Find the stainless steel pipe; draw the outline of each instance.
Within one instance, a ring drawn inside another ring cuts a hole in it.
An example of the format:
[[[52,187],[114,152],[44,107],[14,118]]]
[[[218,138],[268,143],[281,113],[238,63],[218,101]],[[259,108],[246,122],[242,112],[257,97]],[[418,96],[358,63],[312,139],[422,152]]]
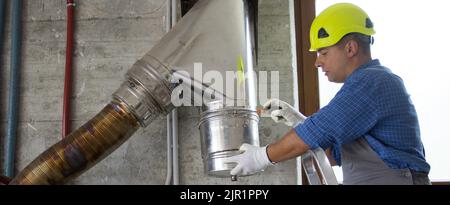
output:
[[[256,1],[250,0],[203,0],[198,2],[184,18],[166,35],[140,60],[136,63],[127,75],[128,79],[113,96],[129,105],[129,109],[134,112],[142,126],[147,126],[150,121],[149,117],[158,112],[167,115],[173,107],[171,100],[171,94],[175,86],[188,86],[188,90],[194,85],[193,91],[202,96],[207,93],[216,95],[214,99],[209,99],[200,103],[191,101],[195,104],[202,105],[201,117],[199,125],[202,147],[202,154],[206,173],[217,176],[229,176],[229,171],[234,165],[222,163],[223,158],[237,154],[240,144],[245,143],[259,145],[258,123],[259,118],[256,112],[256,88],[253,69],[256,51],[255,38]],[[222,78],[222,83],[203,82],[203,77],[209,74]],[[232,81],[224,85],[224,79],[231,74],[233,75]],[[178,79],[182,79],[184,83],[180,85],[171,82],[179,82]],[[201,69],[196,68],[193,63],[201,64]]]

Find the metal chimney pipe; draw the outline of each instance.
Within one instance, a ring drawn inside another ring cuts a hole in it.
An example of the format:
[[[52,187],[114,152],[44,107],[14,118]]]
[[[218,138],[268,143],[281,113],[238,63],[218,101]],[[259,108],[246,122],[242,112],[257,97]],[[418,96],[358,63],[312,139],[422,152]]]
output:
[[[128,104],[130,109],[134,111],[142,126],[148,125],[148,116],[156,116],[151,113],[160,112],[167,115],[172,108],[171,97],[174,79],[181,79],[189,86],[195,85],[194,91],[203,94],[206,89],[225,98],[210,99],[206,102],[202,102],[201,115],[199,126],[202,142],[202,154],[206,172],[211,175],[229,177],[229,170],[236,165],[223,163],[223,158],[238,154],[239,146],[243,143],[259,145],[258,123],[259,118],[256,112],[256,88],[253,70],[255,49],[255,34],[254,25],[256,16],[255,9],[257,1],[237,0],[204,0],[198,2],[183,19],[148,52],[127,74],[128,80],[114,96]],[[197,78],[198,74],[203,76],[209,72],[215,72],[218,76],[225,77],[231,73],[235,74],[232,85],[214,84],[208,84]],[[238,90],[237,94],[224,92],[224,88],[228,90]],[[201,63],[201,70],[195,68],[194,63]]]
[[[222,163],[223,158],[237,154],[240,144],[245,143],[259,145],[258,123],[259,118],[256,112],[256,85],[253,69],[255,49],[254,28],[256,0],[200,0],[175,26],[172,30],[161,39],[142,59],[138,60],[126,74],[126,80],[114,94],[112,102],[93,119],[40,155],[12,180],[11,184],[59,184],[79,175],[108,155],[136,131],[138,126],[146,127],[159,115],[166,115],[174,109],[171,93],[178,93],[178,89],[194,86],[194,91],[202,94],[206,91],[222,97],[213,97],[202,103],[201,119],[199,125],[202,141],[202,154],[206,172],[211,175],[229,177],[229,170],[235,165]],[[198,72],[193,63],[202,63],[201,77],[210,71],[224,78],[231,72],[234,76],[232,85],[227,85],[227,90],[238,90],[237,94],[224,91],[219,83],[205,83],[200,79],[194,77]],[[179,84],[178,79],[182,79],[183,83]]]

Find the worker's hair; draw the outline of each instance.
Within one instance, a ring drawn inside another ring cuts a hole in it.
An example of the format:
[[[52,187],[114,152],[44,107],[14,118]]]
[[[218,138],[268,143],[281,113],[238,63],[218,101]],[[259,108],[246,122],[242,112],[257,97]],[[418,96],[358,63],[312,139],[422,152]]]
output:
[[[357,42],[360,48],[363,52],[365,54],[370,54],[371,50],[370,47],[373,43],[373,37],[359,33],[350,33],[341,38],[341,39],[337,44],[338,46],[342,48],[348,41],[353,40]]]

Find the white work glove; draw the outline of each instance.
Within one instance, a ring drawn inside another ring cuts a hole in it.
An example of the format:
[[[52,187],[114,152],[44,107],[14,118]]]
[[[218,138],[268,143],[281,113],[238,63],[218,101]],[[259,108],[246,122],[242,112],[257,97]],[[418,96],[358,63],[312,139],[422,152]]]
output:
[[[278,99],[272,99],[268,101],[263,105],[263,111],[266,112],[270,112],[271,117],[276,123],[282,122],[291,127],[294,127],[304,122],[307,118],[293,107],[287,103]]]
[[[231,170],[230,174],[234,176],[235,175],[250,175],[264,170],[264,169],[269,166],[273,164],[269,159],[266,150],[267,146],[261,147],[256,146],[245,143],[240,146],[240,151],[244,151],[243,153],[235,156],[229,157],[225,159],[225,163],[236,163],[237,165]]]

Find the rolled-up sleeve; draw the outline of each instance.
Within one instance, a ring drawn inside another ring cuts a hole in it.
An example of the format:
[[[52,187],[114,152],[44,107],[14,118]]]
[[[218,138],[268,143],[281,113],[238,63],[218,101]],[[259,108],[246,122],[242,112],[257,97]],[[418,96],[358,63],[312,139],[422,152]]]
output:
[[[346,82],[330,103],[315,114],[310,117],[302,124],[295,127],[295,131],[300,138],[313,149],[320,147],[324,149],[328,148],[334,145],[341,145],[354,140],[368,132],[377,122],[376,100],[375,98],[377,90],[371,83],[374,79],[366,75],[362,75],[351,79],[350,81]]]

